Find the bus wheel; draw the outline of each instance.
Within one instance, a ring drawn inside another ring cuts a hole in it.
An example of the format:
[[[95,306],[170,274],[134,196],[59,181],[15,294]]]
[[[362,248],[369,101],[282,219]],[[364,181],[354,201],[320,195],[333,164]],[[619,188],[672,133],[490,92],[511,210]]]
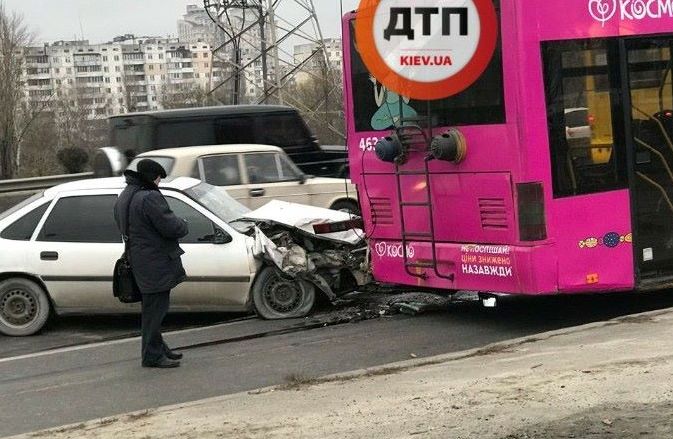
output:
[[[303,317],[309,314],[314,305],[316,296],[315,287],[306,281],[284,278],[276,268],[265,267],[258,276],[252,288],[253,302],[258,315],[265,319],[271,320]]]

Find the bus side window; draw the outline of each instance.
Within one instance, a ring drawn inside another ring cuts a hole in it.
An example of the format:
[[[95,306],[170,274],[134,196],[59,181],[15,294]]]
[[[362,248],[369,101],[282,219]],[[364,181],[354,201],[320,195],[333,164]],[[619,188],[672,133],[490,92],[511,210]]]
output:
[[[547,101],[547,112],[554,193],[554,197],[560,197],[609,191],[626,187],[624,157],[625,148],[621,131],[623,127],[620,102],[617,98],[620,81],[619,64],[616,50],[611,47],[617,40],[596,39],[592,40],[557,41],[544,43],[542,49],[545,68],[545,82]]]

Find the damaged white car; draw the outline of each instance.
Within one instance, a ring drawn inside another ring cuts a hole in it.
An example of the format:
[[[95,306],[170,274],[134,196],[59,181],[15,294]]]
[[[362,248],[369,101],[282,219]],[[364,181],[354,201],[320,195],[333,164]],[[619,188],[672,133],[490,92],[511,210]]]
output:
[[[252,212],[229,196],[224,190],[190,178],[179,178],[162,182],[161,189],[174,213],[188,221],[190,233],[180,241],[184,250],[183,263],[189,278],[172,292],[171,312],[244,312],[254,309],[262,317],[272,319],[300,317],[310,313],[319,292],[333,300],[367,282],[366,246],[358,229],[320,235],[313,233],[313,225],[347,221],[351,217],[347,213],[283,202],[272,202]],[[138,313],[139,304],[121,304],[112,296],[112,270],[124,247],[113,219],[113,205],[126,183],[120,178],[79,181],[58,186],[36,195],[0,215],[0,333],[15,336],[33,335],[43,327],[50,315]]]

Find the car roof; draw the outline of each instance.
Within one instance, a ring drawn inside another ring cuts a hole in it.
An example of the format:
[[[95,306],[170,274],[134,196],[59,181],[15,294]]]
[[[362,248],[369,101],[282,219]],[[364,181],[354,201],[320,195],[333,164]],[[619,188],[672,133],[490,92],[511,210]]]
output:
[[[197,117],[220,116],[226,116],[248,114],[281,113],[286,112],[296,112],[297,110],[293,107],[277,105],[230,105],[226,106],[216,106],[182,109],[164,110],[143,112],[131,113],[110,117],[111,122],[117,119],[127,119],[137,117],[152,117],[158,119],[167,119]]]
[[[111,178],[84,179],[55,186],[46,190],[44,196],[54,196],[60,193],[65,192],[85,190],[118,189],[123,189],[127,185],[124,177],[113,177]],[[171,189],[183,191],[191,188],[201,183],[202,181],[188,177],[184,177],[170,178],[163,180],[160,184],[160,188]]]
[[[156,157],[161,156],[177,158],[184,158],[197,157],[207,155],[225,153],[240,153],[263,152],[283,152],[281,148],[269,145],[253,144],[226,144],[222,145],[215,145],[199,146],[181,147],[149,151],[138,155],[137,157]]]

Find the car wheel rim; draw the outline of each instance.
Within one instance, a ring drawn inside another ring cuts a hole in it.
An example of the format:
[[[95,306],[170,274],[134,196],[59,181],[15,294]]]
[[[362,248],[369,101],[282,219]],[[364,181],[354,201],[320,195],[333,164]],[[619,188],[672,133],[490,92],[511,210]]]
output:
[[[280,313],[287,313],[292,311],[299,307],[303,301],[303,290],[294,282],[290,282],[282,279],[276,276],[274,279],[268,282],[264,289],[264,297],[266,304],[274,311]]]
[[[0,298],[0,319],[9,326],[18,327],[24,326],[32,322],[37,316],[39,309],[39,305],[37,299],[28,291],[18,289],[5,292]]]

